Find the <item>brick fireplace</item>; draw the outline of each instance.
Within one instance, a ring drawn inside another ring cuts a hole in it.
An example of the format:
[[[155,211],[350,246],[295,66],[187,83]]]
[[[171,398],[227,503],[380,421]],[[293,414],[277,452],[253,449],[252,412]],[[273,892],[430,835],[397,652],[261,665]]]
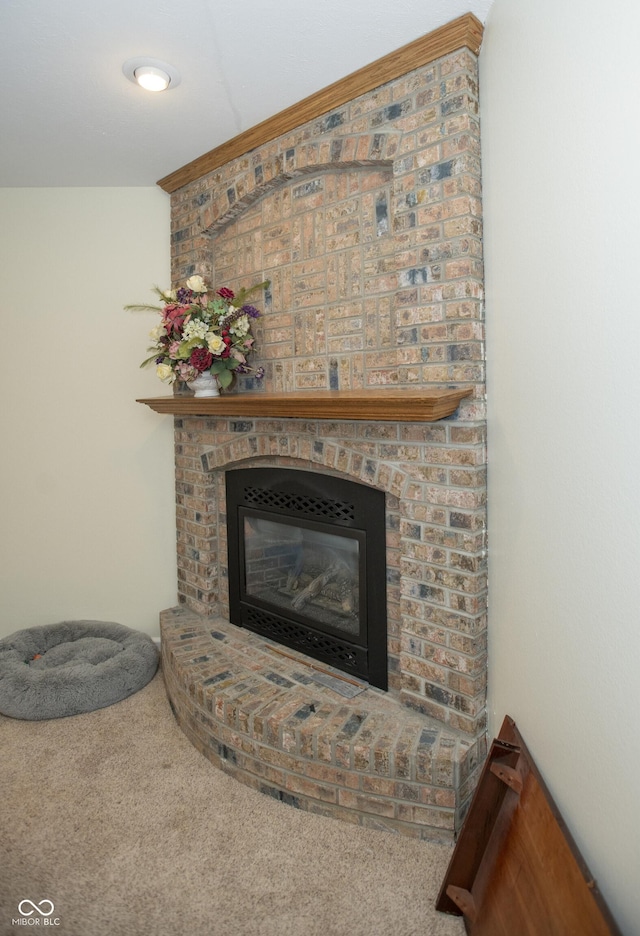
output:
[[[424,837],[451,838],[460,822],[485,753],[486,621],[485,458],[481,209],[476,53],[480,34],[474,17],[464,17],[397,59],[410,63],[405,72],[377,84],[388,60],[367,70],[369,89],[346,100],[343,82],[334,106],[300,122],[276,121],[260,143],[215,151],[200,165],[162,181],[172,193],[172,280],[177,286],[193,273],[234,289],[270,280],[256,330],[258,357],[267,374],[262,386],[243,376],[225,399],[192,405],[188,396],[145,401],[162,412],[174,412],[179,605],[161,614],[165,679],[176,716],[190,739],[214,762],[244,782],[303,808],[355,822]],[[388,691],[356,685],[344,695],[316,665],[297,652],[229,624],[225,475],[237,468],[293,469],[333,476],[384,491]],[[374,417],[342,415],[340,394],[399,396],[392,416],[384,405]],[[461,391],[448,416],[425,416],[415,398],[452,387]],[[315,395],[335,396],[337,408],[314,410]],[[291,402],[291,416],[268,403],[283,393]]]

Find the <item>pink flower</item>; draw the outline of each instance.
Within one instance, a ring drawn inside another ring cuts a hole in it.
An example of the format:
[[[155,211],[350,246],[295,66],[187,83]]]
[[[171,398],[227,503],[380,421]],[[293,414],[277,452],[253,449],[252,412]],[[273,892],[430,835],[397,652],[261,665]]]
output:
[[[193,380],[197,377],[199,372],[188,362],[181,361],[176,364],[175,368],[178,379],[187,382]]]

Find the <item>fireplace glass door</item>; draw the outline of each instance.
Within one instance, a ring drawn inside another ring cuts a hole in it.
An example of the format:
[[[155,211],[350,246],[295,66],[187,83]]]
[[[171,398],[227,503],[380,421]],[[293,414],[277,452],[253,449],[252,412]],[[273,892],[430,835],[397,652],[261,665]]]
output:
[[[322,526],[298,520],[287,522],[257,512],[247,513],[243,511],[245,589],[247,596],[287,612],[303,612],[312,621],[331,630],[358,637],[364,625],[359,612],[364,601],[360,594],[365,559],[363,537],[359,531],[338,534],[329,532]]]
[[[227,507],[229,552],[230,617],[232,621],[362,678],[381,688],[386,688],[386,618],[384,496],[381,491],[325,475],[286,469],[249,469],[227,472]]]

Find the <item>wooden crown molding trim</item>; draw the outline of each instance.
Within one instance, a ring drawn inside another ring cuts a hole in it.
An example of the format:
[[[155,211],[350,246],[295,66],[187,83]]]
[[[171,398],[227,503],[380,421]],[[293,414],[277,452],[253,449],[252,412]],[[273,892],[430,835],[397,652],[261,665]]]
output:
[[[465,47],[478,54],[482,40],[483,26],[473,14],[468,13],[387,55],[317,92],[238,135],[159,180],[157,185],[170,194],[235,159],[358,97],[458,49]]]

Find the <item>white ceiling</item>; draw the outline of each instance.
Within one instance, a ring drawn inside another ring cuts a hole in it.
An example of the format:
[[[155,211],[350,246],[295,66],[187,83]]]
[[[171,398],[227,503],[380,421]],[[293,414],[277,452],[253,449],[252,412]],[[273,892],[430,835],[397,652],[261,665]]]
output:
[[[281,110],[469,11],[484,23],[493,0],[323,0],[47,0],[0,0],[0,187],[71,186],[147,186]],[[155,58],[174,66],[182,80],[175,89],[158,94],[145,92],[122,75],[123,63],[135,56]]]

